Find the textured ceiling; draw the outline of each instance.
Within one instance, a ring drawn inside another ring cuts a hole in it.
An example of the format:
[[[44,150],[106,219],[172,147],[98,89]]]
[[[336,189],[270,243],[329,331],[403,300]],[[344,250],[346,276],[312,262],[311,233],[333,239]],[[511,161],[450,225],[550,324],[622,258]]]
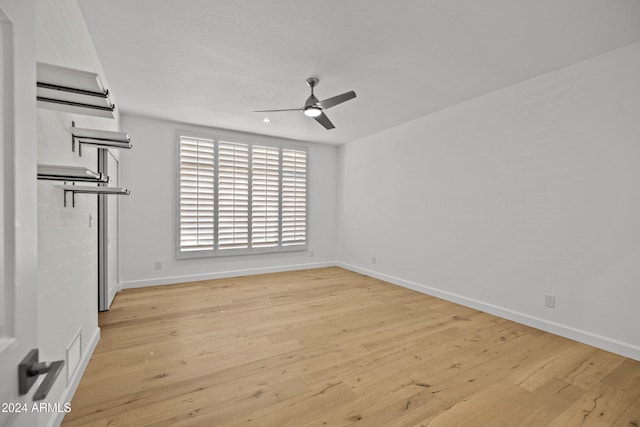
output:
[[[120,111],[190,123],[318,142],[343,143],[369,135],[478,96],[640,40],[640,1],[636,0],[321,0],[135,0],[78,0]],[[270,123],[261,121],[266,115],[252,110],[301,107],[310,92],[304,80],[312,75],[321,78],[315,94],[321,100],[349,90],[357,91],[357,98],[326,111],[337,128],[329,131],[298,112],[269,113]]]

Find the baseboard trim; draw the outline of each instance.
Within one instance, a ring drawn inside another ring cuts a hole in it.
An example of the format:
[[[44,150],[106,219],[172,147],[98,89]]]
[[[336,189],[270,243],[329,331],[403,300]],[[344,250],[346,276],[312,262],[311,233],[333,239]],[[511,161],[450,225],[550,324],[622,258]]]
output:
[[[579,329],[515,311],[481,301],[403,279],[343,262],[338,261],[336,265],[345,269],[372,277],[423,293],[479,310],[488,313],[551,333],[615,353],[640,361],[640,347]]]
[[[72,399],[91,358],[100,339],[100,328],[97,327],[87,344],[83,349],[81,362],[72,377],[67,387],[64,391],[59,401],[60,407],[64,407],[64,403],[70,403]],[[65,415],[65,412],[58,412],[53,413],[46,425],[48,427],[56,427],[60,426]]]
[[[256,268],[233,270],[229,270],[220,272],[199,274],[175,276],[170,276],[158,278],[127,281],[121,282],[121,288],[126,289],[189,282],[242,276],[292,271],[316,268],[331,267],[337,265],[336,261],[326,261],[321,262],[273,266]]]

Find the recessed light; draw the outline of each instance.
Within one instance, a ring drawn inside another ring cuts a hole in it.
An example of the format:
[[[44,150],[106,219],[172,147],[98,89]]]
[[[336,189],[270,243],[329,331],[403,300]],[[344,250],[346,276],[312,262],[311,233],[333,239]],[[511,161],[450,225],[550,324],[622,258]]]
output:
[[[268,123],[270,122],[270,119],[269,118],[265,118],[264,117],[263,122]]]

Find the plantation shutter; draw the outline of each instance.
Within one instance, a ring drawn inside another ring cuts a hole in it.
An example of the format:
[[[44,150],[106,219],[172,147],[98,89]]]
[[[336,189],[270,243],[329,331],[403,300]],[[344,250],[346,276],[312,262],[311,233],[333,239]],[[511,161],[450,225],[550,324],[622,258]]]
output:
[[[251,199],[252,239],[251,248],[276,247],[279,243],[279,205],[280,161],[278,148],[253,145],[252,150],[252,184]]]
[[[290,149],[282,149],[282,245],[285,246],[297,245],[306,243],[307,216],[307,154],[305,151]]]
[[[248,248],[249,242],[249,149],[247,144],[219,141],[218,146],[218,249],[222,251],[232,249]]]
[[[177,233],[177,258],[187,258],[303,250],[307,247],[307,150],[218,140],[189,134],[179,136],[179,161]]]
[[[179,207],[179,246],[181,252],[206,251],[214,251],[214,141],[209,139],[181,137],[179,158],[180,164],[179,189],[180,194]]]

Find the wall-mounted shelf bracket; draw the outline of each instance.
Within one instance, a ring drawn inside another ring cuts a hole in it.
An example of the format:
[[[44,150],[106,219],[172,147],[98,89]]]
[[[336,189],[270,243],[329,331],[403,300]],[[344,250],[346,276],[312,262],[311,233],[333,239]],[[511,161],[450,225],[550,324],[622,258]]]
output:
[[[119,195],[129,195],[130,191],[125,188],[114,187],[100,186],[87,186],[65,185],[57,185],[56,187],[64,190],[64,206],[67,207],[67,194],[71,192],[72,198],[72,207],[75,207],[75,195],[79,193],[82,194],[96,194]]]
[[[128,134],[123,132],[89,129],[75,127],[75,122],[72,122],[72,125],[69,130],[72,136],[72,151],[75,151],[76,140],[78,144],[78,154],[82,156],[82,145],[89,145],[101,148],[131,149],[132,147]]]

